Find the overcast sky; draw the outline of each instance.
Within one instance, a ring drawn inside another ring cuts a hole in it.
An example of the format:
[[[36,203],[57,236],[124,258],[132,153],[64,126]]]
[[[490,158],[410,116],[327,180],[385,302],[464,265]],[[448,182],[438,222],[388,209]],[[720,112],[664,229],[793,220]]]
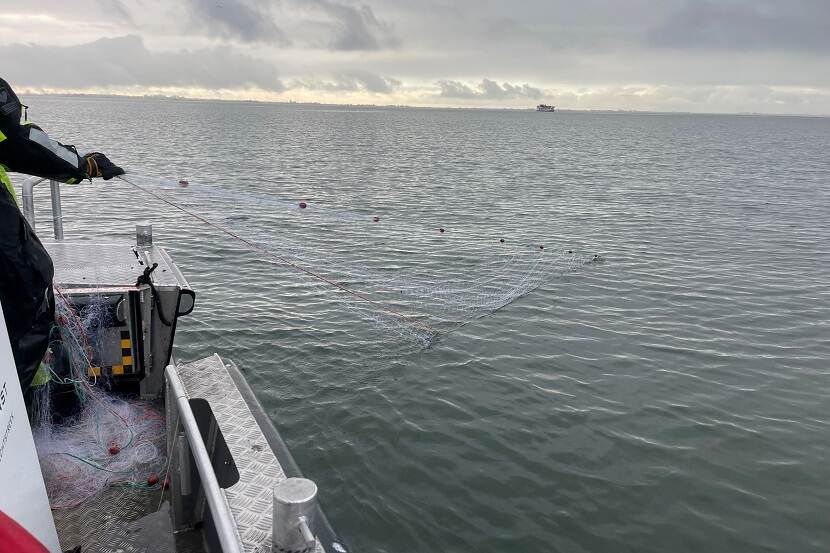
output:
[[[830,114],[830,0],[299,0],[1,0],[0,7],[0,71],[16,87],[27,92],[52,91],[175,94],[189,97],[477,107],[530,107],[545,101],[562,108]]]

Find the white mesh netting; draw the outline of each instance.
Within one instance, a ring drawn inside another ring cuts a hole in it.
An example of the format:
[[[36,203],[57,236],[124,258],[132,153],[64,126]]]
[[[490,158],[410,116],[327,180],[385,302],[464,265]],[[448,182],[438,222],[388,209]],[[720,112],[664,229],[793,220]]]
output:
[[[326,284],[341,292],[336,296],[351,311],[378,328],[415,341],[423,347],[430,347],[437,338],[506,306],[552,279],[599,260],[600,256],[538,244],[532,244],[433,227],[397,216],[392,219],[366,211],[322,206],[306,200],[287,199],[193,182],[131,174],[123,180],[156,198],[243,243],[266,260],[292,267],[306,277]]]
[[[51,373],[51,381],[37,388],[33,418],[33,433],[50,502],[53,509],[74,508],[113,485],[155,490],[164,485],[167,460],[165,448],[165,424],[158,405],[135,398],[125,398],[108,393],[97,379],[86,375],[99,344],[100,329],[106,324],[107,313],[100,302],[93,302],[80,309],[70,303],[60,289],[55,288],[56,326],[53,330],[53,340],[43,368]],[[76,396],[70,402],[73,406],[69,414],[55,412],[55,392]]]

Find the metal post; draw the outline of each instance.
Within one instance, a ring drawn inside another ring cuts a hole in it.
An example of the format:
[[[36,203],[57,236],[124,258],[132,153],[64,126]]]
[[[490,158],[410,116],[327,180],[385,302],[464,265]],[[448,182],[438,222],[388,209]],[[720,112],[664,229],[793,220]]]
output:
[[[152,246],[153,240],[153,233],[152,224],[148,222],[136,224],[136,245],[139,247],[147,247]]]
[[[180,423],[184,428],[197,469],[200,476],[204,493],[211,511],[213,521],[223,553],[242,553],[238,536],[232,516],[225,498],[221,492],[213,467],[183,385],[174,366],[168,365],[165,372],[178,409]]]
[[[35,177],[30,177],[23,182],[22,189],[22,209],[24,216],[34,231],[35,227],[35,220],[34,207],[33,190],[36,185],[44,181],[46,179]]]
[[[52,210],[53,217],[54,235],[56,240],[64,240],[63,224],[63,220],[59,182],[51,179],[50,183]]]
[[[314,525],[314,517],[316,510],[317,485],[312,481],[304,478],[287,478],[275,486],[273,493],[272,539],[275,547],[280,551],[306,553],[314,548],[316,540],[311,529]]]

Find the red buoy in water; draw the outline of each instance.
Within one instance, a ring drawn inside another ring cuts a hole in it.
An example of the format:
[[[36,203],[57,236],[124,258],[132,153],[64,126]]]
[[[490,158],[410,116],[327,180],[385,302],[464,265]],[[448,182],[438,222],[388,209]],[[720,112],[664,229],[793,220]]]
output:
[[[108,451],[110,455],[117,455],[120,451],[120,447],[116,444],[111,444],[109,447]]]
[[[179,183],[180,186],[183,187],[187,187],[189,184],[190,183],[186,180],[180,180]]]
[[[299,202],[299,208],[304,209],[307,207],[307,204],[308,203],[300,201],[302,202]]]
[[[159,477],[156,473],[152,473],[148,476],[147,480],[147,484],[150,486],[155,486],[159,481]]]
[[[381,219],[377,216],[374,216],[373,218],[373,222],[379,222],[380,220]]]

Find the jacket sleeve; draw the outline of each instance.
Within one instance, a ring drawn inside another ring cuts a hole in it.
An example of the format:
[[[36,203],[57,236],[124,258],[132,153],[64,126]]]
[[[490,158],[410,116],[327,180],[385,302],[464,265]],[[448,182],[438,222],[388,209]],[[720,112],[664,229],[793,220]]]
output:
[[[66,146],[52,139],[37,125],[20,122],[22,106],[18,98],[6,81],[0,78],[0,161],[8,170],[37,176],[68,183],[74,183],[87,178],[85,160],[78,155],[74,147]]]

